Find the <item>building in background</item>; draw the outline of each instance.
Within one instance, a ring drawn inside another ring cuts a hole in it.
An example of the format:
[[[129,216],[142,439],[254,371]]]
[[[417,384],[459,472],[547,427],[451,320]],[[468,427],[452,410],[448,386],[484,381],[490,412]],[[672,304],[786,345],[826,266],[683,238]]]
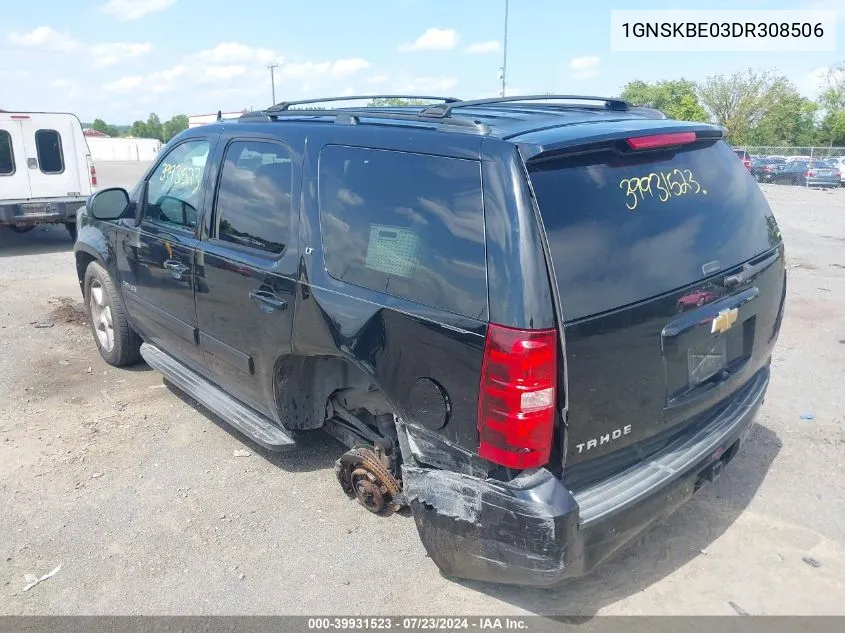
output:
[[[92,158],[95,162],[102,161],[153,161],[158,156],[163,144],[157,139],[131,138],[114,138],[106,136],[92,135],[85,135]]]

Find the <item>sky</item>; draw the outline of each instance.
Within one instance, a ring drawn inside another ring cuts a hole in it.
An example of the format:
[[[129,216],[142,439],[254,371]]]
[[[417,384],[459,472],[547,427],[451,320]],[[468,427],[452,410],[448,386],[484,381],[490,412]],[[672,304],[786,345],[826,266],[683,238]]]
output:
[[[371,0],[367,2],[264,0],[0,0],[0,108],[11,111],[72,111],[85,121],[101,118],[112,124],[128,124],[155,111],[163,120],[175,114],[198,114],[266,107],[272,100],[269,64],[276,64],[276,101],[334,95],[388,93],[430,94],[471,98],[497,95],[500,89],[505,0]],[[749,67],[786,74],[805,96],[816,96],[824,69],[845,60],[845,0],[698,0],[616,0],[509,0],[507,94],[560,93],[616,96],[628,81],[685,78],[697,81],[715,73],[729,73]],[[729,53],[615,53],[610,50],[610,10],[619,9],[838,9],[837,52]]]

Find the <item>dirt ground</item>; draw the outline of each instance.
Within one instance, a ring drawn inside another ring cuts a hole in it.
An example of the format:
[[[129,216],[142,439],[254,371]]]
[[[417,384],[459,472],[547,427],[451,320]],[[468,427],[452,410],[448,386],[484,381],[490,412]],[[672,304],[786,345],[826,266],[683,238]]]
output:
[[[342,447],[318,433],[293,453],[272,455],[231,432],[143,365],[126,371],[109,368],[98,356],[82,310],[70,242],[63,228],[39,229],[23,236],[0,230],[0,572],[0,614],[580,614],[845,614],[845,192],[764,186],[781,225],[789,255],[789,299],[768,396],[748,443],[719,479],[661,525],[589,577],[555,590],[532,590],[445,579],[426,556],[410,517],[376,518],[340,492],[331,467]],[[98,170],[104,184],[131,184],[133,166]],[[57,573],[26,592],[27,583],[58,568]]]

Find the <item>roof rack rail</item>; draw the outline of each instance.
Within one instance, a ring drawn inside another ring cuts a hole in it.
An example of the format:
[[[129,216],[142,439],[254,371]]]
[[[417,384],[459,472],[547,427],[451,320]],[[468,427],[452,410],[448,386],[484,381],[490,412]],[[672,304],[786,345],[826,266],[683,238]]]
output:
[[[410,99],[432,101],[432,100],[441,101],[448,103],[453,103],[461,101],[454,97],[450,97],[419,95],[391,94],[387,95],[379,94],[373,95],[362,95],[340,96],[281,102],[271,106],[264,111],[269,112],[276,112],[289,110],[291,106],[343,101],[373,100],[376,99]]]
[[[299,109],[275,111],[270,110],[247,112],[242,115],[240,119],[255,118],[261,118],[272,121],[285,118],[324,117],[335,117],[335,123],[355,125],[359,123],[361,118],[394,120],[463,128],[485,135],[491,133],[488,124],[465,117],[451,117],[442,120],[429,116],[424,116],[416,112],[407,112],[385,111],[378,108],[363,108],[313,109]]]
[[[608,109],[619,111],[628,111],[631,105],[624,99],[592,96],[574,95],[550,95],[530,95],[492,98],[451,102],[431,106],[423,110],[421,114],[432,117],[445,118],[451,115],[452,110],[459,108],[517,102],[549,100],[594,101],[603,102]]]

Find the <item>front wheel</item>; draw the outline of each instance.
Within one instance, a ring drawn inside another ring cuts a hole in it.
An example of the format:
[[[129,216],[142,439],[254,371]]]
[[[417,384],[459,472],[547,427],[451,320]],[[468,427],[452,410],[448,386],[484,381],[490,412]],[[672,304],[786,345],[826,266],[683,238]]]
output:
[[[98,262],[91,262],[87,268],[84,281],[86,307],[90,317],[92,330],[100,355],[106,363],[118,367],[134,364],[140,360],[140,338],[130,326],[114,284],[107,271]]]

